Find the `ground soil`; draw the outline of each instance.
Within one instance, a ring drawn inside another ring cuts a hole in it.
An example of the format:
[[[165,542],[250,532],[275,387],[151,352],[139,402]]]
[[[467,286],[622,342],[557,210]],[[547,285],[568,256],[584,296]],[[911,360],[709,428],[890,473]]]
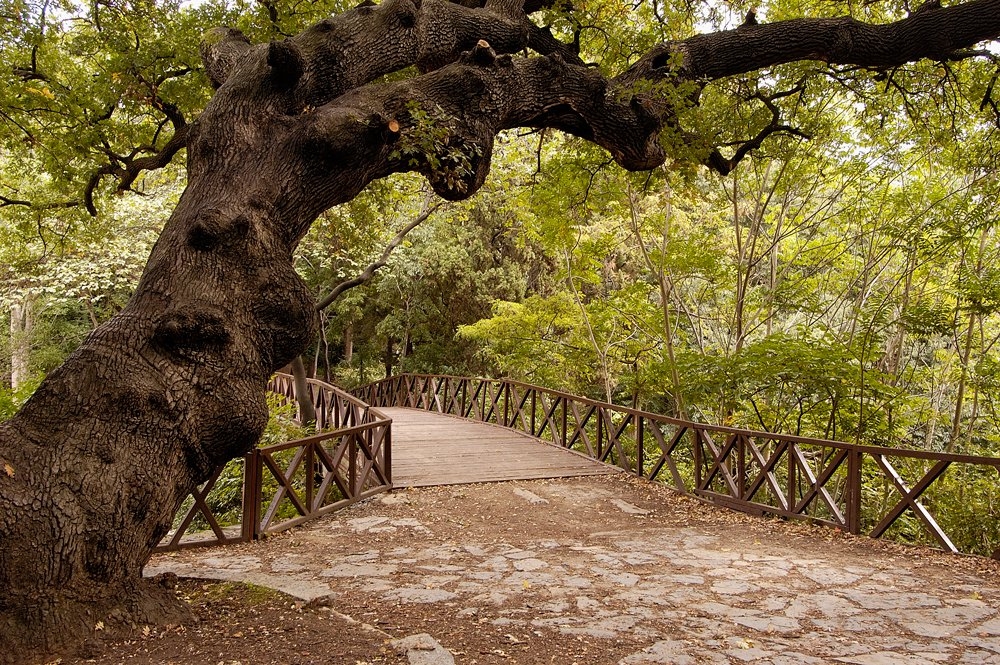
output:
[[[95,664],[108,665],[314,665],[335,663],[349,665],[397,665],[408,662],[389,645],[390,635],[363,627],[328,607],[307,607],[303,601],[265,587],[245,583],[219,582],[187,578],[179,580],[176,592],[194,611],[196,621],[186,626],[138,626],[111,632],[112,628],[95,632],[95,638],[83,651],[89,657],[63,658],[52,662],[61,665]]]
[[[125,635],[95,634],[101,653],[91,658],[63,659],[61,663],[215,665],[395,664],[409,662],[392,648],[391,639],[427,632],[453,653],[456,662],[479,665],[509,663],[579,665],[625,663],[833,662],[829,645],[840,641],[849,662],[884,662],[870,657],[912,648],[904,663],[918,663],[927,649],[949,649],[965,662],[999,662],[1000,653],[974,643],[1000,640],[985,632],[1000,605],[1000,565],[988,559],[956,556],[844,534],[831,529],[748,516],[703,504],[654,484],[618,476],[428,488],[385,494],[266,541],[216,550],[192,550],[153,558],[150,572],[172,571],[182,576],[177,592],[191,604],[200,621],[189,626],[135,627]],[[909,603],[938,602],[924,625],[908,623]],[[794,609],[803,598],[834,597],[841,609],[827,615],[822,607]],[[298,598],[231,580],[248,579],[299,592]],[[937,629],[971,637],[964,642],[933,637]],[[975,609],[975,624],[934,624],[939,619],[958,622]],[[868,593],[890,604],[867,610]],[[682,647],[694,656],[671,658],[669,650]],[[687,602],[669,596],[676,587],[686,593]],[[189,579],[184,575],[223,578],[229,582]],[[839,635],[827,620],[841,622],[846,631]],[[701,583],[682,580],[700,574]]]

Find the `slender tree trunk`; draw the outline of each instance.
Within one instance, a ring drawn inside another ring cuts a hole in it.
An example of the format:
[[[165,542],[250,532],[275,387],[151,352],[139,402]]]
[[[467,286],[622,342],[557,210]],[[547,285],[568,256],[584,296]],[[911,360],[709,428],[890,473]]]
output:
[[[30,376],[30,357],[32,345],[31,340],[34,321],[34,298],[26,296],[19,302],[11,303],[10,315],[11,369],[10,382],[12,389],[17,390]]]
[[[589,340],[599,363],[599,372],[606,403],[612,403],[613,391],[611,381],[607,350],[599,344],[588,313],[574,281],[571,255],[568,249],[564,249],[564,256],[567,271],[566,280],[581,314]]]
[[[330,353],[330,345],[328,337],[328,320],[325,312],[320,312],[320,345],[322,352],[323,380],[328,383],[332,382],[332,373]]]
[[[676,416],[682,418],[687,417],[680,378],[677,366],[673,336],[673,323],[671,318],[670,307],[674,289],[674,283],[667,271],[664,261],[666,245],[670,237],[670,227],[672,219],[672,207],[669,201],[669,192],[664,224],[660,234],[660,260],[658,266],[652,259],[643,239],[639,223],[639,213],[634,194],[630,187],[628,191],[630,220],[637,244],[646,266],[656,277],[661,303],[662,328],[666,358],[669,368],[671,380],[671,390]]]
[[[771,246],[768,253],[768,296],[766,318],[766,326],[765,333],[769,338],[773,333],[773,327],[775,315],[775,297],[777,292],[778,280],[779,253],[784,215],[784,211],[778,215]]]
[[[913,274],[916,267],[916,249],[911,249],[906,255],[905,271],[902,296],[898,308],[896,330],[890,338],[886,352],[886,371],[892,378],[893,385],[898,385],[902,364],[903,351],[906,339],[906,328],[902,316],[908,308],[911,300]]]
[[[91,300],[85,298],[84,303],[92,328],[95,329],[99,327],[100,323],[97,317],[96,311]]]
[[[736,273],[733,336],[734,340],[732,351],[733,355],[738,355],[742,349],[744,336],[744,315],[746,292],[746,282],[744,276],[745,256],[746,252],[741,220],[742,214],[739,203],[739,191],[738,180],[734,179],[732,185],[732,215],[736,249]]]
[[[944,385],[940,385],[935,381],[932,385],[930,399],[931,412],[928,422],[928,426],[925,435],[923,449],[928,450],[936,450],[935,439],[937,435],[938,422],[940,418],[944,392],[945,392]],[[942,373],[947,373],[950,369],[950,363],[946,367],[942,369]]]
[[[971,355],[975,324],[975,314],[970,313],[964,346],[961,350],[960,373],[956,394],[951,426],[946,447],[946,452],[953,452],[957,444],[959,434],[961,430],[965,395],[968,378],[968,369]]]
[[[316,412],[310,394],[307,373],[302,356],[297,356],[291,361],[291,366],[295,388],[295,392],[297,397],[296,402],[298,407],[299,421],[303,424],[308,426],[316,423]]]
[[[964,344],[960,350],[961,358],[960,376],[956,392],[955,405],[950,432],[946,448],[947,452],[952,452],[957,445],[960,432],[962,428],[962,417],[964,409],[964,402],[967,385],[977,318],[975,311],[970,311],[968,319],[968,327],[965,337]],[[983,269],[983,258],[986,250],[989,233],[989,228],[984,228],[981,233],[975,268],[976,274],[980,274]]]
[[[393,374],[395,359],[394,344],[394,340],[391,336],[387,337],[386,346],[383,357],[385,373],[385,377],[391,377]]]
[[[353,324],[350,324],[345,328],[343,341],[344,349],[344,360],[349,366],[353,359],[354,335],[353,337],[354,328]]]

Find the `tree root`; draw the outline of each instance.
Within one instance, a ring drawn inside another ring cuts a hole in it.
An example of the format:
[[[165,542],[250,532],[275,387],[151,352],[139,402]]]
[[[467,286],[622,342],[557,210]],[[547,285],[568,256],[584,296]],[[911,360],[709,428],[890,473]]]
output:
[[[141,625],[187,625],[196,620],[189,606],[174,593],[177,577],[168,573],[142,580],[118,593],[105,595],[102,600],[81,601],[65,590],[57,597],[30,604],[31,611],[19,612],[9,608],[0,608],[0,665],[34,665],[48,662],[57,657],[95,658],[103,653],[105,641],[133,633]],[[11,604],[15,607],[25,607],[25,603]]]

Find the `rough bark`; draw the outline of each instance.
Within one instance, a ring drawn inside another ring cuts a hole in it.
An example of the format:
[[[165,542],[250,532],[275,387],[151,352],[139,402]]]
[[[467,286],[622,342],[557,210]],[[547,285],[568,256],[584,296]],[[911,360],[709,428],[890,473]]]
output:
[[[270,373],[302,352],[315,331],[315,305],[292,267],[290,254],[320,212],[353,198],[373,179],[412,169],[425,173],[436,192],[448,200],[471,196],[486,180],[495,134],[510,127],[555,127],[600,144],[626,169],[650,169],[666,157],[657,135],[675,117],[665,100],[633,92],[639,80],[705,80],[804,58],[882,67],[924,57],[938,58],[1000,33],[1000,0],[977,0],[952,8],[931,10],[887,26],[866,26],[849,19],[809,20],[754,26],[659,46],[618,77],[606,78],[532,24],[517,0],[489,0],[481,7],[431,0],[388,0],[340,14],[286,41],[254,46],[232,29],[209,33],[203,51],[208,73],[219,88],[200,118],[186,129],[189,184],[156,245],[134,297],[119,315],[92,333],[63,366],[51,373],[20,414],[0,427],[0,661],[28,660],[90,636],[97,621],[155,619],[169,609],[159,586],[141,581],[141,570],[184,496],[218,465],[254,446],[266,422],[265,385]],[[423,74],[390,84],[371,82],[414,64]],[[530,45],[541,57],[510,57]]]

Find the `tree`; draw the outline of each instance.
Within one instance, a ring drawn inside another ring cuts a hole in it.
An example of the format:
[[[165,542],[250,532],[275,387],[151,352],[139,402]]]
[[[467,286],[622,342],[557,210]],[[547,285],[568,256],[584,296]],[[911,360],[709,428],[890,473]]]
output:
[[[175,132],[149,162],[117,154],[106,174],[126,180],[176,154],[174,139],[186,145],[188,185],[155,245],[135,293],[121,312],[90,335],[0,431],[0,654],[32,654],[84,636],[108,616],[157,621],[175,608],[162,588],[141,579],[141,570],[183,497],[222,463],[252,447],[266,423],[265,385],[270,374],[306,349],[316,329],[315,304],[291,264],[292,251],[320,213],[357,196],[368,183],[396,172],[420,171],[440,196],[451,201],[469,197],[481,187],[489,172],[494,141],[500,131],[512,127],[554,128],[598,145],[626,170],[646,170],[662,165],[671,150],[725,173],[770,136],[788,130],[779,121],[766,121],[755,136],[727,152],[682,127],[702,88],[710,81],[804,59],[885,71],[924,58],[947,62],[974,57],[967,49],[1000,35],[1000,0],[975,0],[943,9],[932,2],[907,17],[879,26],[848,18],[803,18],[760,24],[751,13],[739,28],[654,44],[633,64],[614,74],[587,65],[578,54],[579,29],[564,42],[529,18],[542,11],[572,17],[572,10],[536,0],[489,0],[464,4],[433,0],[387,0],[378,6],[366,2],[286,39],[255,46],[238,30],[222,27],[206,34],[201,50],[206,72],[217,89],[195,123],[188,123],[162,104]],[[43,83],[46,75],[33,61],[24,76]],[[538,56],[512,56],[528,48]]]

